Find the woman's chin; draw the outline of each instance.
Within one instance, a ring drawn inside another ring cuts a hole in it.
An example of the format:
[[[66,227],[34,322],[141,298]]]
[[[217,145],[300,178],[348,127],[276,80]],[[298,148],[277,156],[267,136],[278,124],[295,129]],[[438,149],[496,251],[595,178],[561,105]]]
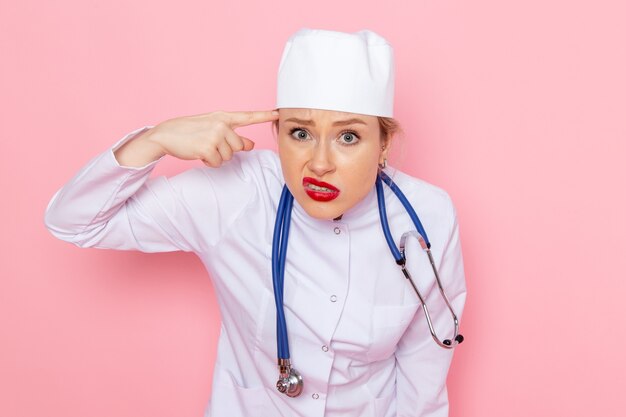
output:
[[[339,205],[334,203],[333,201],[323,202],[316,201],[307,196],[304,196],[303,201],[296,199],[300,205],[310,217],[320,220],[333,220],[343,215],[346,210]]]

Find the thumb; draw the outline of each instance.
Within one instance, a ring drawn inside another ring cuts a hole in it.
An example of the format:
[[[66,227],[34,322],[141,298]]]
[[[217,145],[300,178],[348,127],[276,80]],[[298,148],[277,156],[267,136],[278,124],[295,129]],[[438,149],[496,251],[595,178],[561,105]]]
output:
[[[244,146],[243,151],[249,151],[253,149],[255,145],[255,143],[251,140],[245,137],[241,136],[241,138],[243,141]]]

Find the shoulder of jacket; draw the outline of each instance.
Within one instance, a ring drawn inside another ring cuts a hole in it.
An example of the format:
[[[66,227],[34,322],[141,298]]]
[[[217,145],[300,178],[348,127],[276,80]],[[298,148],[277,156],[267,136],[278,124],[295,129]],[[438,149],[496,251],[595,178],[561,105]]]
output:
[[[448,192],[442,188],[423,179],[412,176],[399,170],[397,170],[389,176],[402,188],[408,199],[409,195],[410,195],[416,198],[425,199],[437,204],[448,205],[452,204],[452,200]]]
[[[243,175],[249,176],[262,183],[268,184],[271,182],[282,181],[282,171],[278,155],[273,150],[265,149],[234,153],[233,158],[229,163],[237,164]]]
[[[239,152],[234,155],[241,159],[243,164],[245,163],[256,166],[264,170],[268,169],[274,171],[280,170],[280,161],[278,156],[276,152],[272,150],[266,149],[257,149],[246,152]]]
[[[424,212],[433,214],[443,222],[448,224],[451,229],[456,221],[456,209],[451,197],[447,191],[440,187],[420,178],[414,177],[399,170],[391,171],[390,175],[408,199],[418,212]]]
[[[203,165],[193,167],[171,177],[155,177],[148,182],[148,187],[173,187],[180,194],[207,207],[215,206],[215,196],[222,196],[220,200],[235,202],[233,206],[245,207],[251,203],[260,195],[267,194],[269,190],[276,188],[277,184],[282,185],[282,173],[277,155],[269,150],[254,151],[235,153],[232,159],[223,163],[220,167],[214,168]],[[206,192],[202,190],[212,190],[212,192]]]

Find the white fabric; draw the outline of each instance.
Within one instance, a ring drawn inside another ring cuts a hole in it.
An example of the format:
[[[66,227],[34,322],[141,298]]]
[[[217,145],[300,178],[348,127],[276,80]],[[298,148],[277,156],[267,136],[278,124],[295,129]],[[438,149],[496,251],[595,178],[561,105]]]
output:
[[[223,319],[214,374],[212,397],[205,416],[366,417],[416,416],[441,417],[449,415],[445,379],[453,353],[434,344],[414,292],[397,267],[381,232],[375,190],[338,221],[314,220],[294,201],[286,267],[284,300],[292,363],[304,375],[304,391],[300,397],[290,398],[276,391],[276,325],[271,273],[271,241],[277,205],[284,182],[277,155],[271,151],[240,152],[220,169],[192,168],[176,176],[147,178],[158,160],[140,168],[119,166],[112,151],[148,127],[128,134],[109,149],[92,159],[52,197],[45,214],[45,224],[53,235],[81,247],[108,248],[148,252],[193,251],[200,257],[212,278]],[[466,293],[460,242],[454,207],[444,190],[389,168],[390,173],[419,213],[432,244],[432,249],[444,287],[459,317],[462,313]],[[437,331],[449,338],[454,326],[437,289],[427,257],[413,240],[407,249],[408,266],[427,300]],[[384,186],[391,231],[397,244],[403,232],[413,228],[399,200]]]
[[[276,108],[308,108],[340,111],[377,116],[393,117],[394,84],[395,72],[393,48],[383,37],[370,30],[363,30],[353,33],[348,33],[326,30],[302,28],[289,38],[283,51],[278,71]]]

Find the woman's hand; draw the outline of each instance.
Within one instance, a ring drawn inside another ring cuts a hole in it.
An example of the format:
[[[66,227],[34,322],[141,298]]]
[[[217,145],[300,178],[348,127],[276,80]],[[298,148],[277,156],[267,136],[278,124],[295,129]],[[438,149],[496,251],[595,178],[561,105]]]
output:
[[[235,152],[252,150],[254,146],[254,142],[247,138],[237,134],[234,129],[242,126],[278,120],[278,111],[248,111],[238,112],[216,111],[208,113],[174,118],[164,121],[142,134],[135,140],[131,140],[115,151],[115,157],[121,165],[132,166],[142,166],[167,154],[180,159],[189,160],[200,159],[209,167],[220,167],[224,161],[230,160]]]

